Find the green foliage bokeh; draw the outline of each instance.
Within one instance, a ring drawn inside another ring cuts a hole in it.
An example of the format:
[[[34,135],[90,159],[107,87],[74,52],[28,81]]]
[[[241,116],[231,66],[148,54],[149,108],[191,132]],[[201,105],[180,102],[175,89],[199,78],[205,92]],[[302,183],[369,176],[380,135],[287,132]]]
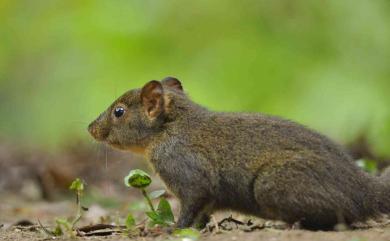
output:
[[[117,97],[128,89],[140,87],[148,80],[174,76],[182,80],[184,88],[194,100],[214,110],[225,111],[260,111],[292,119],[319,130],[343,143],[350,141],[361,132],[367,132],[371,141],[379,152],[390,154],[390,94],[390,2],[386,0],[371,1],[355,0],[297,1],[217,0],[181,1],[119,0],[115,1],[93,0],[34,0],[2,0],[0,6],[0,136],[52,147],[76,138],[88,139],[86,126]]]

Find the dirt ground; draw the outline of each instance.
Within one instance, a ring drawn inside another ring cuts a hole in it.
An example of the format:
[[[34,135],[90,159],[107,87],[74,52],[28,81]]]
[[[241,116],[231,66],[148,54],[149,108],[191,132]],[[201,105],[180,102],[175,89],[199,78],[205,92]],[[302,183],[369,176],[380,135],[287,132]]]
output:
[[[316,232],[300,230],[287,230],[265,229],[248,233],[240,231],[234,231],[217,234],[203,234],[199,240],[222,241],[230,240],[235,241],[243,240],[252,241],[299,241],[313,241],[311,240],[323,241],[386,241],[390,240],[390,227],[384,228],[374,228],[366,230],[362,230],[333,232]],[[15,240],[19,241],[30,240],[50,240],[38,232],[7,230],[0,229],[0,240]],[[105,237],[99,237],[77,238],[79,240],[94,240],[98,241],[105,240],[112,240],[116,241],[129,240],[143,240],[147,241],[152,240],[180,240],[180,239],[168,236],[135,238],[131,239],[122,235],[112,235]],[[56,240],[67,240],[67,238],[56,238]]]
[[[89,208],[78,225],[79,226],[101,223],[111,224],[116,223],[123,225],[127,213],[132,213],[138,222],[145,219],[146,204],[138,190],[126,188],[123,184],[123,178],[130,169],[139,168],[148,170],[142,161],[135,157],[103,149],[97,150],[87,146],[78,145],[77,148],[71,147],[58,155],[53,155],[38,151],[21,152],[10,145],[0,143],[0,240],[34,241],[41,240],[54,240],[50,236],[43,232],[41,228],[18,227],[14,224],[27,221],[37,225],[38,220],[46,227],[53,230],[56,218],[74,218],[76,208],[74,195],[68,189],[70,182],[76,177],[80,177],[85,181],[88,192],[83,197],[83,204]],[[317,232],[295,229],[288,229],[281,227],[274,223],[267,225],[265,220],[256,220],[264,225],[260,228],[250,232],[237,229],[230,231],[222,230],[202,233],[199,239],[212,241],[227,240],[285,241],[289,240],[350,241],[390,241],[390,223],[386,220],[380,224],[376,223],[370,224],[372,228],[364,228],[345,231]],[[164,233],[163,235],[131,238],[122,234],[117,234],[106,236],[78,237],[77,240],[112,240],[116,241],[125,240],[140,240],[144,241],[155,240],[181,240],[189,241],[189,239],[178,238]],[[177,217],[179,206],[177,200],[169,195],[165,195],[172,207],[175,217]],[[153,182],[148,191],[158,190],[165,187],[157,177],[153,176]],[[231,213],[217,213],[214,223],[228,217]],[[248,220],[248,218],[233,213],[233,217],[239,220]],[[65,240],[70,239],[65,236],[55,238],[55,240]],[[356,150],[365,150],[360,147]]]
[[[0,229],[0,240],[13,240],[22,241],[54,240],[43,232],[35,229],[32,231],[27,227],[17,227],[13,225],[18,221],[27,220],[36,223],[38,219],[46,226],[53,225],[55,218],[60,217],[66,217],[70,215],[74,209],[74,205],[72,200],[50,202],[42,201],[30,201],[22,200],[17,196],[8,195],[2,198],[2,203],[0,206],[0,226],[3,225]],[[332,240],[337,241],[386,241],[390,240],[390,224],[376,224],[373,228],[344,231],[333,231],[327,232],[319,231],[315,232],[298,229],[278,229],[278,226],[264,228],[249,232],[239,230],[227,231],[220,229],[218,233],[214,231],[201,234],[199,240],[222,241],[228,240],[235,241],[243,240],[270,241],[283,241],[308,240],[328,241]],[[83,218],[82,224],[97,223],[101,216],[114,216],[120,213],[125,213],[130,208],[126,205],[121,205],[111,209],[107,207],[102,207],[94,205],[90,207],[90,213]],[[77,240],[112,240],[116,241],[129,240],[140,240],[144,241],[157,240],[182,240],[188,241],[189,239],[179,238],[165,234],[153,237],[146,237],[130,238],[121,233],[108,236],[100,237],[96,236],[92,237],[78,237]],[[218,221],[230,215],[230,213],[220,213],[215,216]],[[174,209],[177,214],[177,204],[174,200],[170,200]],[[70,240],[66,237],[56,237],[55,240]],[[242,220],[245,217],[234,214],[232,215]],[[140,220],[139,215],[136,219]]]

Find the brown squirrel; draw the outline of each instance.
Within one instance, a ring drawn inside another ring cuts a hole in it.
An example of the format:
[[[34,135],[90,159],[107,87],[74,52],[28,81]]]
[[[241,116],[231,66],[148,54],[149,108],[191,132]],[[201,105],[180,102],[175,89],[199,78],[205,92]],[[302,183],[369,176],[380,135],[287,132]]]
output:
[[[191,101],[184,92],[180,81],[172,77],[168,77],[161,81],[150,81],[141,89],[134,89],[127,92],[119,98],[89,126],[89,131],[94,138],[120,149],[143,153],[167,186],[180,201],[181,205],[180,215],[177,222],[177,227],[181,228],[193,225],[205,225],[213,211],[229,209],[267,219],[282,220],[289,224],[300,223],[302,228],[331,230],[339,221],[347,224],[376,217],[383,213],[390,213],[390,185],[384,182],[385,178],[370,176],[355,165],[351,157],[340,147],[325,137],[301,125],[276,117],[252,113],[230,113],[212,112]]]

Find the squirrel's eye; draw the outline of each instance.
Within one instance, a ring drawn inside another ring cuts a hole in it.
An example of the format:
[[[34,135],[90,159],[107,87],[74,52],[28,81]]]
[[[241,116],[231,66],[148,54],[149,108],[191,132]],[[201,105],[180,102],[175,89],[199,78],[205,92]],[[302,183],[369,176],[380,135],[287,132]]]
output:
[[[116,107],[118,108],[115,108],[114,113],[115,117],[119,118],[120,117],[124,114],[125,111],[124,108],[120,107]]]

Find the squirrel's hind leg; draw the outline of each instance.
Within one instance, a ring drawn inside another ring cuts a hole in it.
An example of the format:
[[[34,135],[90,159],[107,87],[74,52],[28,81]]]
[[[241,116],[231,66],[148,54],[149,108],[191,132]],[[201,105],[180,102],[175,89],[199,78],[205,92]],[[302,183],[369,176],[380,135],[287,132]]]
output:
[[[353,203],[342,193],[328,183],[326,179],[316,178],[314,172],[306,169],[307,167],[290,165],[289,167],[269,168],[266,170],[261,170],[256,179],[254,185],[254,196],[259,208],[258,216],[266,219],[281,220],[291,224],[299,221],[304,229],[327,230],[331,229],[339,222],[338,215],[344,215],[337,210],[350,211],[347,207],[353,207]]]
[[[209,213],[207,207],[208,206],[206,201],[201,199],[191,199],[187,200],[181,200],[181,208],[179,217],[177,223],[177,228],[184,228],[189,227],[193,225],[197,225],[196,226],[200,225],[204,226],[200,228],[202,228],[208,223],[209,219]]]

